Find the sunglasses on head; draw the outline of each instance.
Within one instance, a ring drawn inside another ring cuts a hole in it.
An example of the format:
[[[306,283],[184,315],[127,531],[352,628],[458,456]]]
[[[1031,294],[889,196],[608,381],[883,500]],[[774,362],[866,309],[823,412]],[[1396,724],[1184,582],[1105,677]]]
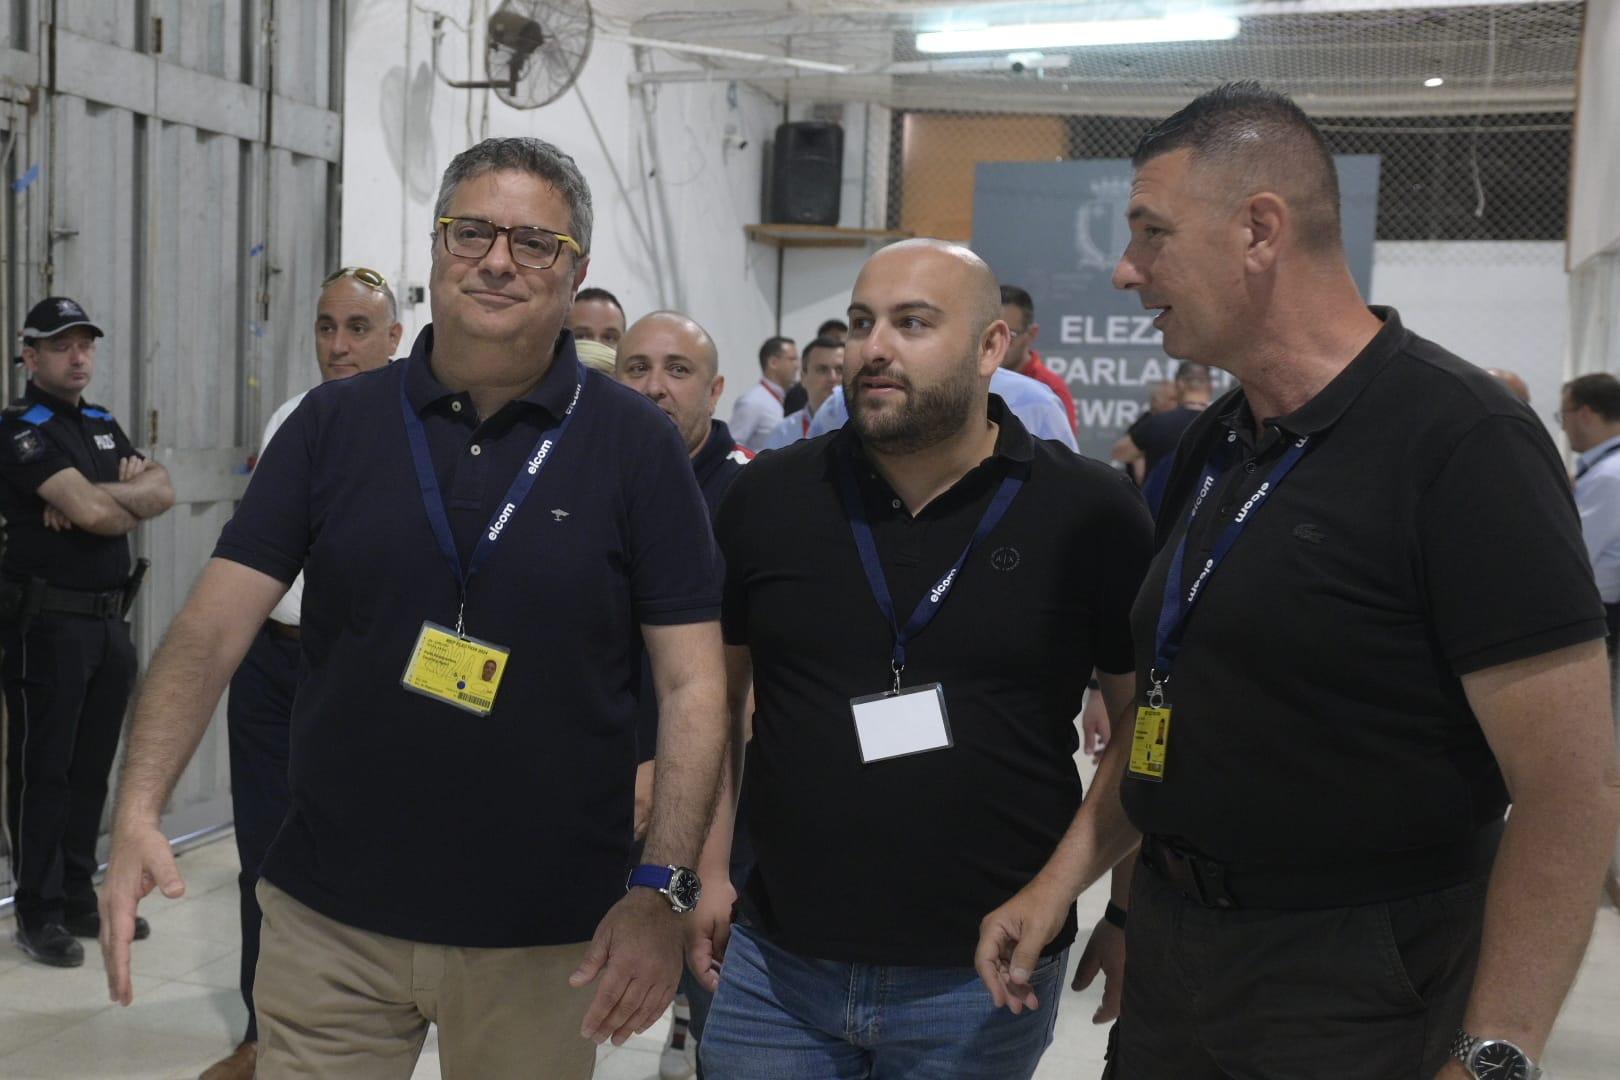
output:
[[[351,266],[338,269],[324,279],[322,283],[323,288],[345,277],[352,276],[362,283],[375,289],[386,288],[387,284],[386,280],[382,274],[372,269],[358,266]]]

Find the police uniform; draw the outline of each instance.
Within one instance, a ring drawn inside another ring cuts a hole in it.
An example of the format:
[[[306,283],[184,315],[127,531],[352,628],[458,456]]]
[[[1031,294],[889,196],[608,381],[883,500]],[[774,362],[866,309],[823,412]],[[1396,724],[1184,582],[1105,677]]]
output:
[[[8,720],[7,815],[17,917],[22,930],[33,935],[49,924],[67,923],[69,930],[93,928],[96,898],[91,879],[97,868],[96,847],[108,782],[136,669],[135,651],[124,615],[131,582],[131,552],[126,536],[100,536],[78,528],[54,531],[45,526],[46,501],[37,494],[40,485],[64,469],[76,469],[92,483],[119,481],[119,460],[137,453],[111,412],[98,406],[61,400],[30,384],[22,400],[0,412],[0,513],[5,519],[6,541],[0,564],[0,643]],[[68,328],[58,324],[46,337]]]

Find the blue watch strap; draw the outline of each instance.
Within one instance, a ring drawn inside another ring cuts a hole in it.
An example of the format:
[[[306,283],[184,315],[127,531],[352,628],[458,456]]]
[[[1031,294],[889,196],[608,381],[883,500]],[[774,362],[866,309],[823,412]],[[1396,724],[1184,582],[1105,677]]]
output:
[[[666,866],[643,864],[633,869],[627,879],[626,888],[646,887],[661,891],[668,889],[673,879],[675,872],[673,868]]]

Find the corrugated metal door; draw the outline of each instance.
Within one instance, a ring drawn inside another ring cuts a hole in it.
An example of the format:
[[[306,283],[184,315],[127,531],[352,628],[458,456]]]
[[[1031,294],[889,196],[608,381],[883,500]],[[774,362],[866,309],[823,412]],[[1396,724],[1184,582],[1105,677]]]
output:
[[[174,510],[139,530],[135,548],[153,564],[133,622],[143,666],[185,596],[246,483],[246,464],[268,414],[282,399],[314,382],[312,312],[319,281],[338,249],[334,215],[341,148],[341,0],[0,0],[0,115],[17,122],[17,138],[2,168],[14,191],[0,225],[6,331],[13,331],[32,300],[53,293],[76,297],[107,332],[90,398],[112,409],[135,441],[170,469],[179,500]],[[164,827],[176,837],[230,821],[227,744],[222,708],[171,801]]]

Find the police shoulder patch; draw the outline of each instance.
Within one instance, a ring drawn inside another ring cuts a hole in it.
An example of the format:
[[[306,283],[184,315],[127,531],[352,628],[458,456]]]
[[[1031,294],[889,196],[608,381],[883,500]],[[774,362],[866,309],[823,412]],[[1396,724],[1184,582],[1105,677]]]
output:
[[[23,464],[29,463],[44,456],[46,451],[40,433],[32,427],[24,427],[13,431],[10,435],[12,455],[17,462]]]

